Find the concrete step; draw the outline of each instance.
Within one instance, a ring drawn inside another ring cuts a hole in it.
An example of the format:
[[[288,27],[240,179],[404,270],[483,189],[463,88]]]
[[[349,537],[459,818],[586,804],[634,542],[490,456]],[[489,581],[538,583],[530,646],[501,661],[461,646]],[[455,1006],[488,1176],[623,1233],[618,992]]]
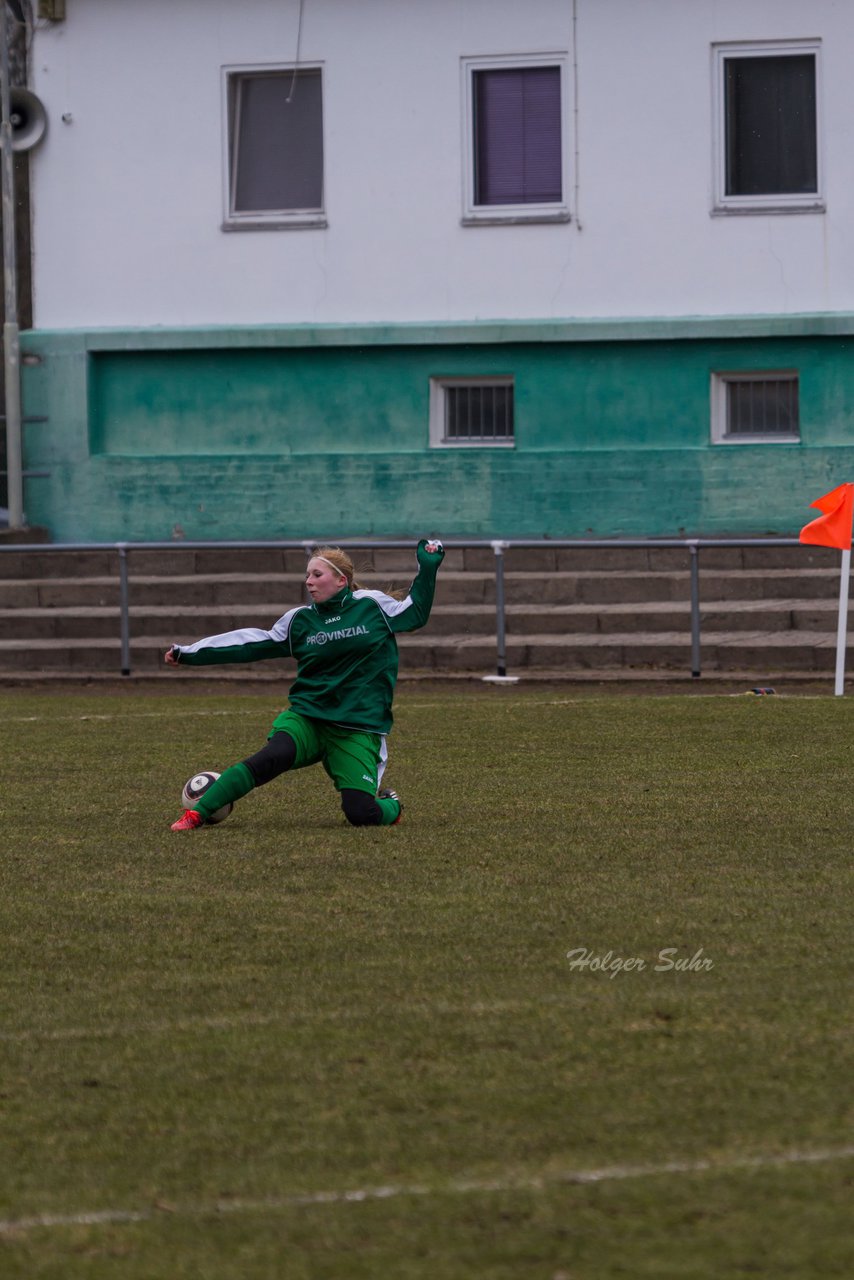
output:
[[[691,648],[690,635],[684,632],[640,632],[627,636],[531,634],[507,637],[506,658],[509,671],[549,668],[581,670],[605,667],[617,669],[645,668],[678,671],[690,671]],[[832,669],[835,657],[835,636],[805,632],[780,634],[775,632],[709,632],[701,648],[703,670],[754,670],[759,672]],[[487,670],[495,665],[495,645],[475,636],[444,637],[432,643],[416,637],[401,637],[401,653],[407,665],[413,657],[418,668],[433,666],[436,671]]]
[[[25,528],[18,528],[10,529],[7,523],[0,523],[0,546],[43,544],[49,544],[50,538],[49,532],[46,528],[33,526]],[[1,518],[5,522],[8,513],[4,511]]]
[[[662,603],[549,605],[509,604],[505,610],[505,634],[598,634],[603,637],[640,632],[690,631],[690,606],[688,600]],[[131,637],[161,636],[169,627],[177,643],[188,643],[199,638],[249,626],[268,630],[280,615],[277,610],[245,601],[236,605],[179,606],[163,605],[133,606],[129,610]],[[836,632],[837,602],[832,600],[803,601],[793,598],[767,600],[715,601],[701,607],[701,631],[778,631],[795,630]],[[0,635],[6,640],[117,638],[122,630],[118,604],[81,607],[0,608]],[[427,632],[434,637],[458,635],[495,637],[497,625],[495,605],[434,605]],[[854,600],[849,607],[850,624],[854,634]]]
[[[689,601],[690,579],[688,571],[612,572],[506,572],[504,597],[510,605],[631,604]],[[282,573],[274,577],[264,574],[225,573],[216,575],[148,575],[130,579],[129,594],[131,606],[164,605],[176,610],[193,607],[264,605],[277,616],[303,599],[303,575]],[[790,599],[834,601],[838,596],[839,570],[814,568],[805,570],[706,570],[700,577],[701,601],[740,601]],[[0,609],[102,607],[119,604],[119,580],[110,574],[83,578],[52,577],[26,579],[0,578]],[[436,605],[489,605],[495,602],[495,579],[492,573],[443,571],[437,587]],[[363,585],[373,589],[406,590],[410,580],[371,574],[364,576]]]
[[[635,572],[688,570],[691,554],[686,546],[662,547],[653,543],[640,547],[587,547],[582,543],[558,548],[546,542],[534,547],[507,546],[503,556],[507,572],[581,572]],[[305,549],[248,548],[192,549],[176,544],[163,549],[128,548],[127,558],[131,576],[161,575],[172,576],[242,572],[273,575],[303,572],[307,556]],[[108,546],[83,551],[62,550],[49,544],[32,551],[20,551],[14,544],[19,538],[0,544],[0,578],[88,577],[118,573],[119,551]],[[699,548],[701,569],[838,568],[839,553],[830,549],[801,545],[792,547],[773,545],[753,547],[730,546]],[[356,566],[358,578],[364,573],[400,573],[410,579],[415,570],[414,548],[347,548]],[[462,548],[448,546],[442,571],[470,571],[494,573],[496,557],[491,546]]]
[[[542,668],[576,670],[607,668],[645,668],[680,671],[690,669],[690,635],[683,631],[671,632],[638,632],[631,635],[604,637],[600,634],[521,634],[507,638],[507,664],[510,671]],[[806,631],[750,631],[728,632],[710,631],[705,635],[702,647],[703,670],[752,670],[763,673],[787,670],[830,670],[835,660],[835,635]],[[121,671],[119,640],[107,638],[57,639],[37,639],[25,643],[0,639],[0,670],[59,670],[85,672]],[[467,671],[490,672],[496,666],[496,643],[489,637],[465,635],[431,636],[418,633],[399,637],[402,670]],[[159,668],[171,636],[137,638],[131,644],[131,670]],[[295,667],[291,660],[276,660],[258,664],[241,664],[240,669],[250,673],[257,666],[281,671],[283,680],[291,678]],[[219,668],[203,668],[209,678],[217,678]]]

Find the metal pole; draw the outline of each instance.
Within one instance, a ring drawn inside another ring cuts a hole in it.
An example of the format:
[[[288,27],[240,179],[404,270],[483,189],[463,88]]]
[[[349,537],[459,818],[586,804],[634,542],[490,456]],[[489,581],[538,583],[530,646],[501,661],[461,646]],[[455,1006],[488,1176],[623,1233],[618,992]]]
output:
[[[689,547],[691,557],[690,564],[691,620],[691,672],[692,678],[699,678],[701,674],[700,635],[700,603],[699,580],[699,549],[696,542],[690,542]]]
[[[497,674],[500,678],[506,677],[506,637],[505,614],[504,563],[504,545],[501,541],[492,543],[495,556],[496,582],[495,582],[496,600]]]
[[[847,621],[850,573],[851,569],[851,548],[842,550],[840,579],[835,679],[834,696],[844,696]]]
[[[24,527],[20,381],[20,348],[17,305],[17,285],[14,192],[14,163],[10,95],[10,65],[6,0],[0,0],[0,115],[0,148],[2,152],[2,212],[3,234],[4,320],[3,336],[5,387],[9,522],[10,529]]]
[[[120,606],[121,648],[121,674],[128,677],[131,673],[130,660],[129,590],[127,544],[118,544],[119,567]]]

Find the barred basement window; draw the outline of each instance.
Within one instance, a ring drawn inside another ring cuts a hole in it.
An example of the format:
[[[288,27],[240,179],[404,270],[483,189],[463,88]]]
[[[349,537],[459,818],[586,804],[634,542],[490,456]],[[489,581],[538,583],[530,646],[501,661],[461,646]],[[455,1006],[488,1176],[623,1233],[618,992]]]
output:
[[[431,378],[430,405],[430,442],[433,447],[504,446],[514,445],[514,383],[511,377],[486,379],[456,378]]]
[[[796,370],[717,373],[712,377],[712,439],[714,443],[749,443],[794,442],[800,440],[799,419],[799,384]]]
[[[324,227],[322,75],[320,67],[225,70],[227,195],[224,227],[229,230],[245,227]]]

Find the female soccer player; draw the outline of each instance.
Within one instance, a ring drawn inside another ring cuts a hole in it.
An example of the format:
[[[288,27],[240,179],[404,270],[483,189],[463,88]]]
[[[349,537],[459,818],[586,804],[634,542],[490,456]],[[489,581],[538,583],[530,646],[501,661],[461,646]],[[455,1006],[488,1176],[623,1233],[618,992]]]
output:
[[[417,546],[418,573],[404,599],[398,600],[381,591],[364,589],[355,582],[352,560],[340,548],[322,547],[315,551],[307,565],[306,588],[313,602],[289,610],[270,630],[244,629],[213,636],[189,645],[172,645],[164,657],[169,666],[230,663],[291,656],[297,660],[297,674],[289,692],[289,707],[276,718],[265,746],[253,756],[231,766],[171,828],[174,832],[200,828],[214,811],[288,770],[321,763],[340,794],[343,813],[352,825],[393,825],[401,819],[402,806],[395,792],[379,790],[387,758],[386,735],[392,727],[392,700],[398,669],[396,633],[418,629],[427,622],[433,602],[437,570],[445,554],[441,542],[422,539]]]

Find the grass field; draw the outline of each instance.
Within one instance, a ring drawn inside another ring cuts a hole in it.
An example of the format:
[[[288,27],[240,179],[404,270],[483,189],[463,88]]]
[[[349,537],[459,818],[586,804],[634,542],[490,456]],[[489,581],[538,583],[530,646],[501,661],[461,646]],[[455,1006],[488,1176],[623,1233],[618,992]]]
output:
[[[0,691],[2,772],[0,1277],[132,1280],[580,1280],[767,1277],[825,1279],[854,1275],[850,1225],[854,1141],[850,1128],[851,874],[854,821],[854,700],[828,697],[613,696],[545,688],[403,688],[399,693],[388,780],[405,799],[404,823],[384,830],[347,828],[323,772],[309,769],[252,794],[221,827],[171,835],[182,781],[199,768],[220,768],[258,748],[278,707],[272,696],[192,692],[177,679],[166,693]]]

